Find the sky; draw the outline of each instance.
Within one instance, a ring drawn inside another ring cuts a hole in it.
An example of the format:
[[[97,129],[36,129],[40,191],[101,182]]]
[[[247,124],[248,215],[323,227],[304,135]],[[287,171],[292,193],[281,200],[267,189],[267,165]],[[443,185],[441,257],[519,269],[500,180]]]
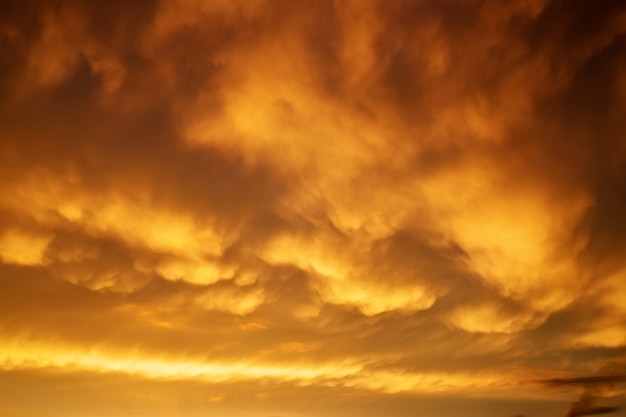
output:
[[[626,250],[626,3],[615,0],[276,0],[4,1],[0,1],[0,415],[4,417],[197,417],[571,417],[604,413],[626,416]]]

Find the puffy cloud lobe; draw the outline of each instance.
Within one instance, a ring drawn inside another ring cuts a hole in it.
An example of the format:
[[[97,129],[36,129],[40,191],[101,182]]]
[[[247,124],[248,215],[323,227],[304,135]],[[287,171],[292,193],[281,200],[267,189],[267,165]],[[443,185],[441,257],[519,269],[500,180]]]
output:
[[[261,369],[283,369],[269,377],[298,386],[288,375],[347,359],[358,371],[307,378],[307,385],[377,392],[462,392],[495,385],[499,375],[518,391],[531,372],[592,372],[606,360],[624,358],[624,192],[624,58],[626,14],[620,1],[585,4],[557,1],[470,2],[363,1],[191,1],[91,4],[80,1],[0,6],[0,59],[0,247],[7,318],[2,331],[33,355],[18,360],[16,345],[3,344],[5,362],[35,363],[35,368],[68,366],[73,372],[134,369],[145,378],[176,375],[193,380],[201,375],[185,369],[255,361]],[[241,372],[224,367],[229,381],[246,380]],[[221,390],[210,397],[217,406],[229,402]],[[46,292],[68,304],[65,309],[44,298]],[[119,359],[136,355],[135,365]],[[146,368],[157,357],[160,366]],[[88,353],[99,346],[102,355]]]

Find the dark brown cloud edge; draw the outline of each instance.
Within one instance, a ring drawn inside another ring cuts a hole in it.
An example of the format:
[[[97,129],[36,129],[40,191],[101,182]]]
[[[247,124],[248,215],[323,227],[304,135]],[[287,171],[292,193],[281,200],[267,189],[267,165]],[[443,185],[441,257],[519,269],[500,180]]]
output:
[[[574,385],[583,387],[587,386],[607,384],[622,382],[626,382],[626,375],[601,375],[599,376],[595,376],[571,378],[562,378],[542,380],[540,382],[545,385],[557,387],[560,386],[570,386]]]

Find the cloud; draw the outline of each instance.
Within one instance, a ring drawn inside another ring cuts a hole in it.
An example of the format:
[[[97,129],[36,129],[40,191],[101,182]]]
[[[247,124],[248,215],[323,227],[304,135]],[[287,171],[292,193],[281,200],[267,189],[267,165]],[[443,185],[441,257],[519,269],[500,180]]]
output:
[[[0,257],[5,263],[25,265],[38,265],[42,263],[44,252],[51,240],[51,236],[43,234],[32,234],[26,233],[16,230],[6,230],[0,239]]]
[[[460,1],[168,1],[90,3],[66,0],[57,2],[27,2],[0,5],[0,273],[1,349],[7,377],[64,369],[78,379],[113,371],[121,379],[165,380],[174,393],[197,380],[209,385],[228,381],[230,388],[217,388],[188,415],[220,410],[250,414],[229,408],[244,385],[256,405],[269,383],[266,414],[307,415],[301,408],[281,409],[279,399],[326,397],[325,415],[350,415],[342,407],[367,393],[401,413],[402,396],[463,404],[471,397],[483,415],[511,415],[519,409],[502,410],[495,400],[529,401],[557,411],[527,376],[541,374],[555,387],[588,387],[570,415],[613,410],[596,404],[597,386],[612,382],[572,378],[624,360],[625,189],[626,8],[618,1],[580,4],[566,0]],[[438,415],[452,415],[443,405]]]
[[[583,386],[604,385],[613,383],[622,382],[626,381],[626,375],[604,375],[600,376],[596,376],[573,378],[561,378],[545,380],[542,382],[550,386],[559,386],[570,385]]]
[[[620,407],[598,406],[593,406],[594,402],[590,396],[584,396],[579,400],[572,404],[572,408],[568,412],[567,417],[590,415],[608,414],[620,410]]]
[[[567,414],[568,417],[603,414],[612,413],[621,409],[616,406],[600,406],[596,404],[600,398],[612,396],[611,388],[615,387],[618,384],[626,381],[626,375],[614,375],[603,375],[572,378],[559,378],[543,380],[542,383],[548,386],[553,387],[573,386],[582,387],[583,391],[579,399],[572,404]]]

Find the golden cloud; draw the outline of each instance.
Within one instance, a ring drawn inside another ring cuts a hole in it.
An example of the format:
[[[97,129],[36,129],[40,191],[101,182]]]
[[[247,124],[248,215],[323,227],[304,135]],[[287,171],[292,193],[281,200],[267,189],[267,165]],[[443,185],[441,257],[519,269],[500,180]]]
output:
[[[625,81],[626,11],[621,2],[581,3],[551,0],[429,2],[425,1],[168,1],[89,3],[66,0],[51,4],[24,3],[0,6],[0,297],[0,379],[36,388],[42,374],[87,384],[78,391],[98,396],[88,379],[158,383],[178,396],[162,408],[192,415],[381,415],[380,408],[413,415],[407,401],[433,401],[434,408],[421,414],[448,417],[451,404],[467,404],[467,415],[540,415],[542,406],[554,411],[544,393],[526,383],[536,374],[558,377],[594,372],[624,360],[626,213]],[[0,412],[12,416],[71,414],[69,397],[61,397],[48,413],[12,399]],[[212,388],[191,406],[183,395],[190,383]],[[149,410],[156,397],[129,394],[123,400]],[[361,414],[354,401],[370,396],[373,405]],[[309,411],[292,404],[305,399],[316,406]],[[527,412],[501,408],[534,403]],[[101,408],[117,414],[121,406]]]

